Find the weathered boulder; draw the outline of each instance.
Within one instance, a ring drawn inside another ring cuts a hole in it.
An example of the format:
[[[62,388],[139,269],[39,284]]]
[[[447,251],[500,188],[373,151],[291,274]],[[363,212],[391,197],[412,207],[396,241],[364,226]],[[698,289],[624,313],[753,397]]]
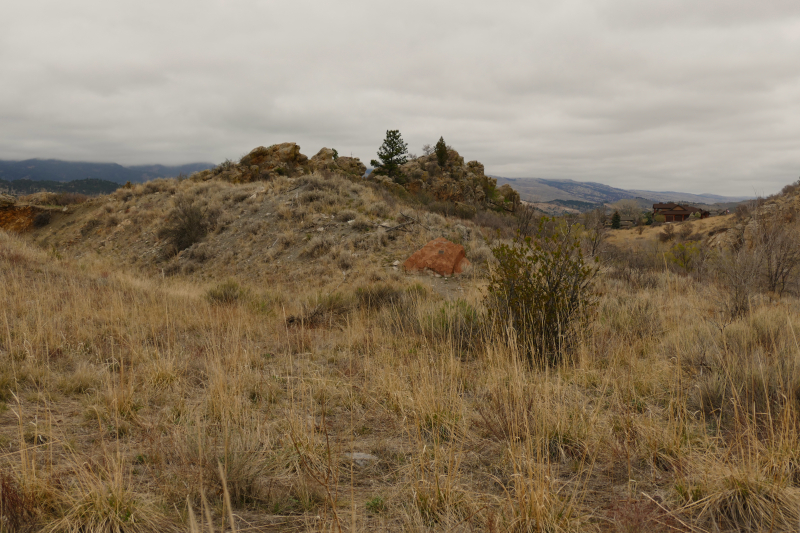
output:
[[[272,179],[278,176],[294,177],[313,172],[328,171],[360,178],[366,173],[366,168],[357,157],[338,157],[334,150],[327,148],[323,148],[310,160],[300,152],[300,147],[295,143],[289,142],[265,147],[257,147],[238,162],[227,161],[214,169],[195,173],[192,177],[199,180],[206,180],[216,176],[227,181],[238,183]]]
[[[253,181],[259,179],[269,179],[279,175],[288,176],[294,176],[306,173],[308,169],[308,158],[300,152],[300,148],[296,143],[288,142],[265,147],[257,147],[241,159],[238,170],[242,176],[241,181]]]
[[[12,206],[16,204],[16,200],[13,196],[6,194],[4,194],[0,193],[0,207]]]
[[[497,193],[502,199],[502,207],[509,211],[514,211],[520,206],[520,194],[507,184],[505,184],[497,189]]]
[[[463,246],[455,244],[442,237],[440,237],[429,242],[422,248],[410,256],[403,264],[403,268],[407,271],[423,271],[427,269],[437,273],[443,276],[450,276],[454,274],[460,273],[469,266],[469,262],[465,256],[465,250]]]
[[[318,171],[327,170],[333,172],[341,173],[355,177],[362,177],[366,171],[366,166],[361,162],[359,158],[352,157],[340,156],[332,149],[328,148],[322,148],[318,153],[309,160],[309,168]]]

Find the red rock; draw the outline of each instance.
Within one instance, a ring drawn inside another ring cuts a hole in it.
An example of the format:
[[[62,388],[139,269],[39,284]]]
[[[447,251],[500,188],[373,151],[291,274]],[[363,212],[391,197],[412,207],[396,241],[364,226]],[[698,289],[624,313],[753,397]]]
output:
[[[442,237],[440,237],[429,242],[422,248],[409,257],[403,264],[403,268],[408,271],[421,271],[429,269],[443,276],[449,276],[456,273],[460,273],[470,264],[465,255],[465,250],[463,246],[455,244]]]

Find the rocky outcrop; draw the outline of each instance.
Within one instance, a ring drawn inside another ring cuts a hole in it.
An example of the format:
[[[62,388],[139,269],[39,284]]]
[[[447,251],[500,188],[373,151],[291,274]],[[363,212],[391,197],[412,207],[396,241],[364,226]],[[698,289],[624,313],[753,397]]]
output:
[[[418,272],[429,270],[443,276],[449,276],[463,272],[470,264],[465,255],[465,250],[463,246],[455,244],[442,237],[429,242],[422,248],[410,256],[403,264],[403,268],[407,271],[414,271]]]
[[[300,148],[296,143],[288,142],[265,147],[257,147],[238,162],[228,161],[211,170],[206,170],[192,175],[203,180],[216,176],[235,183],[245,183],[260,180],[269,180],[279,176],[295,177],[304,174],[326,171],[338,173],[361,178],[367,169],[358,158],[348,157],[338,157],[334,149],[324,148],[310,159],[300,152]]]
[[[366,166],[357,158],[353,157],[339,156],[335,150],[328,148],[322,148],[317,154],[310,159],[309,166],[312,170],[319,171],[328,171],[345,174],[354,177],[362,177],[366,171]]]
[[[0,194],[0,207],[3,207],[12,206],[16,203],[16,199],[13,196],[5,194]]]
[[[456,150],[448,149],[448,157],[444,166],[439,165],[435,153],[413,159],[400,167],[399,176],[392,179],[374,172],[369,176],[372,180],[382,182],[390,188],[400,186],[414,195],[426,194],[439,201],[465,204],[480,207],[497,207],[514,212],[520,204],[519,195],[507,185],[497,189],[495,179],[485,175],[484,165],[476,161],[464,162],[464,158]]]

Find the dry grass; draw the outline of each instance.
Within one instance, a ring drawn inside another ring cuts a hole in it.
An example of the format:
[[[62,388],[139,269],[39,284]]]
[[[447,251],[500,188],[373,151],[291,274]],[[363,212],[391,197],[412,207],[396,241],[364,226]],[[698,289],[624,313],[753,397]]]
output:
[[[79,235],[87,221],[95,218],[82,242],[67,252],[38,247],[0,232],[0,531],[23,531],[21,524],[49,531],[573,531],[791,531],[800,519],[800,361],[798,301],[753,300],[749,313],[734,319],[721,318],[708,277],[679,275],[657,261],[602,271],[596,317],[581,334],[572,365],[532,372],[509,341],[486,334],[481,275],[451,280],[407,276],[393,269],[390,262],[432,235],[427,228],[392,238],[375,226],[407,209],[345,180],[310,178],[304,183],[281,178],[267,184],[164,182],[122,190],[86,209],[81,220],[34,236],[39,241]],[[161,272],[164,263],[137,261],[127,249],[105,255],[86,251],[137,224],[137,239],[152,239],[175,194],[183,194],[220,213],[215,233],[166,264],[196,263],[195,274]],[[471,257],[490,257],[479,226],[418,212],[426,227],[461,235]],[[253,208],[270,223],[251,230]],[[352,452],[370,453],[375,459],[352,461]],[[355,230],[347,223],[360,217],[369,227]],[[102,221],[111,214],[120,217],[118,227]]]

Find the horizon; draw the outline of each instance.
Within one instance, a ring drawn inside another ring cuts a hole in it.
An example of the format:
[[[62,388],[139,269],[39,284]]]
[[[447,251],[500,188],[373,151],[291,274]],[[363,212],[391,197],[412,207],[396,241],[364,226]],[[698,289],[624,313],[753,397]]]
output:
[[[545,178],[530,176],[513,177],[509,176],[502,176],[492,173],[486,173],[489,177],[511,180],[524,180],[528,179],[550,181],[570,181],[580,183],[589,183],[602,185],[624,190],[630,192],[640,191],[644,192],[686,194],[701,196],[716,196],[730,198],[740,198],[749,199],[769,195],[759,194],[746,195],[734,194],[721,194],[717,192],[699,192],[688,190],[667,190],[635,188],[627,189],[623,187],[618,187],[599,181],[589,180],[581,180],[569,178]],[[174,164],[152,163],[144,163],[132,165],[125,165],[111,161],[70,160],[64,159],[34,157],[22,160],[13,160],[0,158],[0,162],[13,163],[23,163],[29,161],[47,161],[82,164],[116,165],[128,169],[136,167],[154,166],[175,167],[194,165],[209,165],[213,167],[219,163],[195,161]],[[372,171],[371,167],[367,166],[367,170]],[[87,179],[103,179],[101,178],[83,178]],[[0,179],[3,179],[1,174]]]

